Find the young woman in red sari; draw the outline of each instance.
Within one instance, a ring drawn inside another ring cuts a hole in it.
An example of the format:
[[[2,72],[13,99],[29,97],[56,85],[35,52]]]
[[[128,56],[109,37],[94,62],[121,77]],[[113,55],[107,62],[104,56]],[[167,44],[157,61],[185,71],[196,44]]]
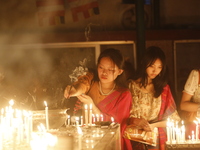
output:
[[[140,68],[138,69],[135,79],[130,81],[129,86],[133,99],[133,103],[131,111],[130,119],[130,123],[138,127],[147,131],[153,131],[154,127],[158,128],[158,141],[156,146],[145,145],[141,143],[132,141],[133,149],[134,150],[165,150],[165,143],[167,139],[165,131],[166,123],[168,117],[176,121],[180,121],[180,118],[177,112],[175,103],[168,84],[167,83],[167,68],[166,64],[165,55],[161,49],[157,47],[149,47],[146,52],[141,62]]]
[[[85,75],[79,77],[77,82],[76,82],[71,86],[67,86],[64,95],[67,99],[69,97],[76,96],[82,103],[87,104],[92,104],[92,110],[94,114],[103,114],[104,121],[111,121],[111,117],[113,117],[115,121],[119,123],[121,127],[121,135],[123,135],[123,132],[126,126],[127,120],[130,114],[130,109],[132,105],[132,97],[130,92],[126,86],[126,80],[123,68],[124,64],[123,56],[121,54],[119,50],[113,49],[105,49],[100,55],[98,59],[97,66],[97,78],[93,73],[89,72]],[[132,148],[130,140],[126,139],[121,136],[121,144],[122,150],[131,150]]]

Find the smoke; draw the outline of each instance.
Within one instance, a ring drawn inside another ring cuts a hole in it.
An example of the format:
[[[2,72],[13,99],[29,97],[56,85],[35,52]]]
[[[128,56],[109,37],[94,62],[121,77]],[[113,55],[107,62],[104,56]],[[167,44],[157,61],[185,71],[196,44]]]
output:
[[[1,68],[0,73],[4,74],[4,75],[7,80],[7,84],[12,84],[12,85],[25,87],[32,82],[35,77],[42,76],[46,76],[52,69],[52,63],[50,57],[46,52],[41,49],[26,48],[20,47],[14,46],[16,47],[9,47],[5,48],[4,46],[0,52],[0,64]]]
[[[79,61],[80,66],[76,67],[75,70],[72,71],[72,75],[71,73],[69,76],[71,80],[71,82],[73,82],[77,81],[79,76],[84,75],[87,73],[88,69],[86,66],[87,62],[87,59],[85,58],[84,57],[83,61]]]

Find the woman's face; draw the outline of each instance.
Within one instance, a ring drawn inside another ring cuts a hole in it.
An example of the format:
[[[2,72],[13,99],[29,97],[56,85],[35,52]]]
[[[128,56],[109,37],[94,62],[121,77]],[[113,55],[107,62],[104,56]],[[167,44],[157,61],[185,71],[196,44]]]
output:
[[[100,63],[98,65],[98,76],[101,82],[104,83],[113,82],[117,77],[119,75],[123,72],[123,70],[118,68],[116,64],[113,63],[113,61],[111,61],[111,59],[107,57],[103,57],[100,61]]]
[[[162,70],[162,63],[160,59],[156,59],[156,61],[146,69],[147,74],[149,79],[153,79],[158,75],[159,75]]]

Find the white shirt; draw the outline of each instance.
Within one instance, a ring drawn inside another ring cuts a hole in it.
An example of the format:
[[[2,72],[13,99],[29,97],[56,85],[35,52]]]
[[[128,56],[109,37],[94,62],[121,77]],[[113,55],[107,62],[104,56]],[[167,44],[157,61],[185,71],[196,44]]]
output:
[[[193,97],[192,101],[195,102],[200,102],[200,91],[199,76],[199,71],[197,70],[192,70],[185,84],[183,92],[187,93],[188,94],[193,96]]]

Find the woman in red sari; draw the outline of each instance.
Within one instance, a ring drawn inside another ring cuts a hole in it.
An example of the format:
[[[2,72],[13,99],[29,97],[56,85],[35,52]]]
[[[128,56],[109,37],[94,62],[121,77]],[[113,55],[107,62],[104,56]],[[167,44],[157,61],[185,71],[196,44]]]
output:
[[[152,131],[156,128],[158,128],[158,138],[157,145],[153,146],[145,145],[141,143],[132,141],[133,149],[136,150],[165,150],[165,143],[167,139],[165,131],[166,123],[168,117],[176,121],[180,121],[180,118],[176,109],[176,105],[172,96],[170,88],[167,82],[167,69],[165,55],[163,51],[159,48],[154,46],[148,48],[141,62],[140,68],[138,69],[135,79],[131,80],[129,86],[131,92],[133,97],[133,103],[131,111],[130,119],[130,123],[146,131]]]
[[[123,132],[126,126],[127,120],[129,118],[131,105],[132,105],[132,97],[130,92],[126,86],[126,80],[123,68],[124,66],[124,60],[119,50],[113,49],[105,49],[100,55],[98,59],[97,66],[97,77],[91,72],[87,72],[87,74],[79,77],[77,82],[76,82],[71,86],[67,86],[64,95],[67,99],[69,97],[76,96],[82,103],[87,104],[92,104],[93,112],[95,114],[103,114],[104,121],[111,121],[111,117],[113,117],[115,121],[119,123],[121,127],[121,135],[123,135]],[[126,139],[121,136],[121,144],[122,150],[130,150],[132,149],[131,145],[130,140]]]

